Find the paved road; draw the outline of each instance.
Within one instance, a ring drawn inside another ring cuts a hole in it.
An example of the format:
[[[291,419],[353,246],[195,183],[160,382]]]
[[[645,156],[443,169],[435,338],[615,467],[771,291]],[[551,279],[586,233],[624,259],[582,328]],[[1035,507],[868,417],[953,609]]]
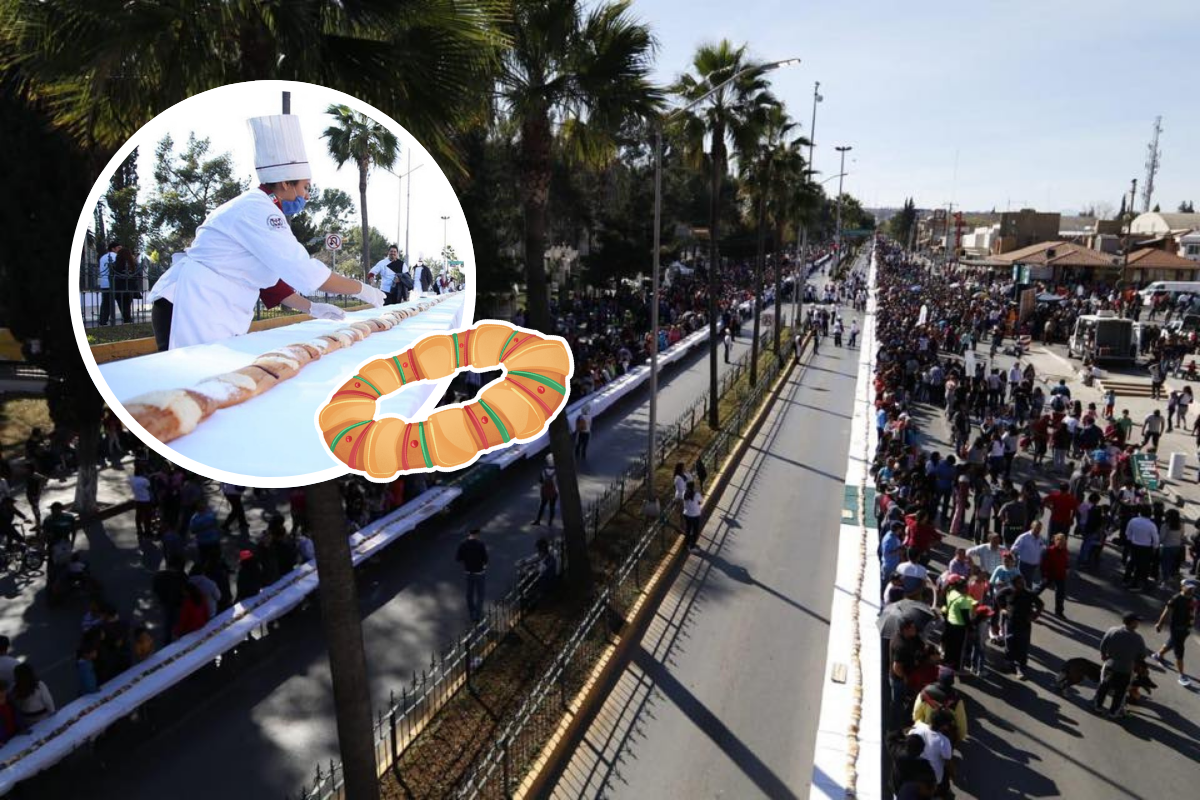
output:
[[[647,633],[554,790],[554,798],[751,797],[789,798],[807,796],[823,677],[837,542],[828,532],[838,531],[851,420],[846,410],[853,395],[858,350],[838,350],[828,338],[808,369],[794,371],[702,534],[703,554],[691,556],[670,590]]]
[[[218,687],[136,753],[137,769],[113,769],[88,776],[92,800],[175,797],[284,797],[310,779],[316,763],[327,764],[337,753],[326,652],[316,612],[298,615],[273,636],[270,651],[227,686]],[[482,525],[492,556],[488,595],[498,595],[512,583],[514,561],[533,552],[536,539],[547,529],[528,525],[537,508],[536,476],[541,462],[516,464],[504,473],[491,496],[470,509],[425,525],[387,552],[378,563],[358,572],[373,704],[383,708],[389,692],[407,682],[413,671],[428,666],[429,654],[448,645],[465,628],[466,614],[460,572],[452,557],[464,529]],[[596,496],[643,450],[648,422],[648,393],[643,389],[599,419],[580,478],[584,502]],[[670,423],[708,388],[707,350],[699,349],[665,372],[659,395],[659,420]],[[735,358],[750,347],[745,335],[734,346]],[[95,774],[95,763],[80,757],[81,768]]]
[[[968,678],[960,685],[967,700],[970,739],[962,749],[963,763],[956,791],[958,797],[980,799],[1061,797],[1124,800],[1195,796],[1200,780],[1200,691],[1180,688],[1175,671],[1152,667],[1152,679],[1159,685],[1149,700],[1123,721],[1113,722],[1089,710],[1095,687],[1088,683],[1064,697],[1053,690],[1053,679],[1064,659],[1082,656],[1096,661],[1099,638],[1128,611],[1136,611],[1149,621],[1141,630],[1147,644],[1157,649],[1165,638],[1152,630],[1163,603],[1178,584],[1148,595],[1131,594],[1120,586],[1120,552],[1109,549],[1098,572],[1071,572],[1065,621],[1048,615],[1033,628],[1030,680],[1023,682],[993,670],[984,679]],[[945,418],[926,406],[919,417],[925,448],[948,451]],[[1187,501],[1182,511],[1190,527],[1197,519],[1200,490],[1190,482],[1172,485]],[[1032,472],[1029,458],[1021,454],[1014,465],[1014,480],[1037,479],[1043,495],[1051,487],[1050,476]],[[1066,369],[1038,345],[1032,359],[1039,370],[1068,376]],[[1195,677],[1200,638],[1192,632],[1188,666]],[[1085,403],[1099,400],[1099,394],[1076,384],[1071,391]],[[943,567],[953,545],[966,546],[964,540],[948,538],[936,566]],[[1118,402],[1118,407],[1150,408],[1149,401]],[[1002,662],[1000,650],[990,652],[994,667]],[[1071,536],[1072,565],[1080,540]],[[1001,357],[997,365],[1007,369],[1013,359]]]

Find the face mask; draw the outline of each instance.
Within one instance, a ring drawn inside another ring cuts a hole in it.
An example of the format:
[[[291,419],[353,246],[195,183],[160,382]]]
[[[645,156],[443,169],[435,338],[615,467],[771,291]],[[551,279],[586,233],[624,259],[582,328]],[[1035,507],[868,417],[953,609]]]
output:
[[[306,198],[303,196],[298,196],[296,199],[288,201],[280,201],[283,212],[288,216],[292,216],[301,212],[306,204]]]

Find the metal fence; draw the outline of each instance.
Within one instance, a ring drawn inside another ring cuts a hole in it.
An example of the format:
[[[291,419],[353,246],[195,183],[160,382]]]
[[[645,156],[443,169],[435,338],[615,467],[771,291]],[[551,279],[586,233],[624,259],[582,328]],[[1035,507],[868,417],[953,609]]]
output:
[[[394,765],[433,717],[467,684],[500,639],[518,625],[529,608],[529,598],[537,573],[518,564],[518,580],[503,596],[486,607],[484,617],[449,648],[432,656],[429,669],[413,674],[410,683],[391,693],[388,709],[377,713],[375,724],[376,762],[380,776]],[[504,786],[524,772],[525,759],[535,757],[540,748],[530,743],[557,722],[562,707],[532,704],[540,689],[557,689],[560,702],[565,704],[578,688],[583,665],[590,665],[592,658],[580,658],[584,648],[602,648],[608,643],[602,604],[598,598],[561,650],[550,675],[544,676],[520,712],[497,741],[505,750],[494,765],[492,752],[478,763],[472,774],[480,774],[485,764],[501,771]],[[671,541],[666,505],[662,516],[647,530],[599,597],[626,601],[624,606],[615,602],[613,608],[628,608],[640,592],[645,560],[655,564]],[[643,455],[620,474],[584,511],[585,532],[589,542],[619,513],[627,498],[643,486],[647,465]],[[704,418],[710,394],[704,393],[670,425],[660,428],[658,463],[665,463],[666,456],[691,434]],[[340,764],[333,761],[327,766],[317,765],[311,785],[301,790],[294,800],[343,800],[343,778]],[[707,464],[726,457],[749,417],[739,409],[699,457]],[[760,398],[794,348],[790,337],[785,337],[782,356],[766,368],[752,397]],[[568,566],[561,536],[550,542],[561,566]],[[745,353],[724,376],[748,370],[750,353]],[[723,379],[719,386],[722,397],[733,381]],[[761,337],[764,350],[772,334],[764,333]]]
[[[457,786],[455,796],[459,798],[509,798],[559,725],[563,714],[590,671],[596,655],[609,643],[610,621],[614,616],[625,620],[641,593],[643,578],[650,575],[669,549],[674,528],[664,515],[652,523],[601,591],[582,620],[538,681],[513,719],[499,734],[491,747]],[[762,380],[747,392],[739,406],[701,456],[707,463],[720,463],[733,451],[793,348],[790,343],[783,351],[784,359],[773,360],[763,371]]]

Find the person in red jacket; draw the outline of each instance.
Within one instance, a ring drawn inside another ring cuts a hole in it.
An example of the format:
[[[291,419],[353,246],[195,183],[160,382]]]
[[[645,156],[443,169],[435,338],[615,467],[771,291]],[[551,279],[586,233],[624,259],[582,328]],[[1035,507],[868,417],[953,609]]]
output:
[[[203,593],[197,585],[189,581],[185,586],[184,598],[173,633],[174,639],[178,639],[187,634],[201,629],[209,622],[208,607]]]
[[[940,534],[930,521],[930,515],[928,511],[922,510],[914,514],[906,515],[906,538],[904,544],[919,551],[919,559],[922,564],[928,563],[931,548],[941,540]]]
[[[1042,500],[1042,507],[1050,509],[1050,518],[1049,533],[1052,538],[1058,533],[1068,533],[1073,522],[1079,505],[1077,498],[1070,492],[1069,485],[1064,482]]]
[[[1053,587],[1055,592],[1055,616],[1065,618],[1066,585],[1069,567],[1069,551],[1066,533],[1059,533],[1053,536],[1051,546],[1044,551],[1041,564],[1042,582],[1036,593],[1040,595],[1047,587]]]

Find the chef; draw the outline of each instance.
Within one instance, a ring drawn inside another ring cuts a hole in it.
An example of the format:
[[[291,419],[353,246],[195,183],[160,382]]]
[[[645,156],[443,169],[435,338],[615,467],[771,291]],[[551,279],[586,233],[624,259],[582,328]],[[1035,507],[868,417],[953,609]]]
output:
[[[378,308],[386,298],[379,289],[336,273],[310,256],[293,235],[285,215],[299,213],[308,198],[311,174],[301,135],[298,116],[278,115],[250,119],[249,124],[254,143],[256,169],[260,185],[217,207],[197,230],[193,245],[173,259],[173,266],[157,281],[150,294],[151,302],[170,301],[168,345],[172,349],[219,341],[248,332],[261,289],[273,290],[286,305],[336,317],[328,304],[309,304],[301,295],[319,291],[353,296]]]

